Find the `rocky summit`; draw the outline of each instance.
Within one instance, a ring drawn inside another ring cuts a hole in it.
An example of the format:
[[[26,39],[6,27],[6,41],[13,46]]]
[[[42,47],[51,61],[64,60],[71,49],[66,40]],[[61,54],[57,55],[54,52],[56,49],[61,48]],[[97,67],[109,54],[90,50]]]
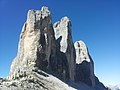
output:
[[[63,58],[67,60],[63,61],[61,62],[66,62],[66,63],[65,67],[69,70],[64,71],[68,73],[69,79],[73,80],[74,82],[75,70],[75,52],[74,45],[72,40],[71,29],[71,23],[68,17],[65,17],[63,18],[59,21],[55,23],[53,27],[54,27],[55,36],[57,44],[57,57],[60,56],[59,59],[61,58],[62,61],[63,57],[63,54],[65,58]]]
[[[27,15],[27,19],[23,26],[20,36],[19,44],[18,47],[18,51],[17,55],[13,61],[11,65],[10,73],[6,79],[4,79],[0,78],[0,90],[107,90],[105,86],[101,83],[95,75],[94,72],[94,63],[90,55],[87,47],[83,41],[77,41],[73,44],[72,37],[71,22],[69,18],[65,16],[61,20],[57,22],[53,25],[52,24],[51,12],[48,9],[48,7],[42,7],[42,9],[40,10],[29,10]]]
[[[88,52],[88,50],[84,42],[82,41],[77,41],[76,43],[75,41],[74,47],[75,45],[76,55],[76,77],[75,75],[76,79],[75,78],[76,82],[79,81],[81,81],[93,87],[95,87],[94,68],[93,60],[91,58]]]

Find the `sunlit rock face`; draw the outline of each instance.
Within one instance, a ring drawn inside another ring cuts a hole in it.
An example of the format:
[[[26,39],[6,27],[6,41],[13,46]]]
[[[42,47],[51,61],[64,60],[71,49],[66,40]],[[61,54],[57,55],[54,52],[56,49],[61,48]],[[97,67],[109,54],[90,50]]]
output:
[[[75,77],[75,82],[82,82],[88,85],[89,86],[90,86],[96,89],[97,90],[107,90],[107,89],[99,80],[95,75],[94,72],[94,63],[90,55],[87,47],[84,42],[80,40],[81,41],[76,41],[74,44],[75,49],[76,53],[76,62]]]
[[[55,36],[57,43],[57,51],[63,53],[64,57],[66,57],[66,60],[64,60],[68,63],[67,68],[68,66],[68,71],[64,71],[68,73],[69,73],[69,78],[74,81],[75,69],[75,52],[74,45],[72,40],[71,27],[71,23],[68,17],[63,17],[60,21],[56,22],[53,27],[54,27]],[[63,56],[62,57],[61,55],[62,59],[64,59]]]
[[[40,10],[29,10],[28,12],[27,19],[22,29],[21,36],[20,34],[20,39],[18,47],[18,53],[16,57],[12,63],[10,71],[10,75],[8,77],[9,80],[12,79],[18,78],[26,75],[26,73],[30,72],[34,69],[39,69],[52,74],[60,79],[64,81],[74,80],[75,66],[75,57],[74,48],[72,40],[71,31],[71,27],[70,20],[66,17],[63,18],[58,26],[61,26],[59,27],[55,27],[54,26],[54,31],[51,21],[51,14],[47,7],[42,7],[42,9]],[[56,36],[56,32],[63,32],[62,31],[63,28],[64,33],[58,34]],[[61,36],[62,35],[61,41],[59,42]],[[58,22],[53,25],[56,26],[56,25]],[[57,31],[56,28],[58,29],[59,28],[59,30]],[[54,33],[55,30],[55,34]]]
[[[14,60],[11,66],[10,74],[9,79],[16,78],[14,77],[19,77],[19,74],[23,74],[26,72],[23,72],[25,69],[32,68],[36,67],[42,70],[50,69],[49,68],[50,61],[49,60],[51,53],[55,53],[55,41],[54,34],[51,22],[51,16],[50,12],[47,7],[42,7],[42,9],[40,10],[30,10],[28,11],[27,20],[24,25],[22,29],[21,36],[20,34],[20,39],[18,48],[18,52],[17,56]],[[54,47],[54,51],[53,49]]]
[[[75,41],[74,47],[75,45],[76,55],[76,64],[79,64],[83,62],[84,61],[90,62],[91,61],[89,57],[88,50],[84,42],[82,41],[77,41],[76,43]]]
[[[42,9],[40,10],[29,10],[27,15],[27,19],[23,26],[22,31],[20,35],[20,38],[18,47],[18,51],[17,55],[13,61],[11,65],[11,67],[9,76],[5,79],[0,78],[0,90],[77,90],[106,90],[106,89],[103,84],[99,82],[98,78],[94,75],[94,65],[92,59],[89,54],[87,47],[83,41],[78,41],[73,44],[72,37],[71,27],[71,23],[68,17],[64,17],[59,21],[52,25],[52,21],[51,14],[47,7],[42,7]],[[75,88],[73,88],[69,86],[73,86]]]
[[[94,65],[92,59],[89,54],[88,50],[84,42],[82,41],[77,41],[76,43],[75,41],[74,47],[75,45],[76,55],[76,77],[75,78],[76,82],[82,81],[83,82],[93,87],[95,87],[95,81],[94,76],[95,78],[94,73]]]

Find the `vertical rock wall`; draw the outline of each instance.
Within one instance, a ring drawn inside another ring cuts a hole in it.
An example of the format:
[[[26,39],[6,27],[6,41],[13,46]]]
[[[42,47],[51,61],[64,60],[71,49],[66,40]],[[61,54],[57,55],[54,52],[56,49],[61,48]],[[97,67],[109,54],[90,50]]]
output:
[[[75,45],[76,55],[76,74],[75,81],[78,82],[80,81],[85,83],[89,85],[90,86],[95,87],[95,83],[94,68],[94,64],[91,57],[90,56],[87,48],[84,42],[82,41],[77,41],[76,43],[75,41],[74,47]]]
[[[72,39],[71,28],[71,23],[69,19],[67,18],[69,17],[65,17],[61,19],[61,21],[56,22],[54,25],[55,38],[56,38],[58,48],[56,49],[60,49],[57,51],[59,51],[64,54],[65,54],[66,60],[67,58],[66,62],[68,62],[69,77],[71,80],[75,80],[74,79],[75,72],[74,74],[75,70],[74,71],[75,67],[75,54],[74,47]],[[65,59],[63,58],[65,57],[61,58],[61,59]]]
[[[40,10],[30,10],[28,11],[27,20],[24,25],[21,33],[20,38],[18,49],[18,53],[16,58],[14,60],[11,66],[10,74],[9,79],[15,78],[16,77],[20,75],[23,70],[36,67],[40,69],[45,70],[49,68],[49,58],[51,54],[51,52],[53,48],[52,46],[55,46],[55,39],[53,34],[53,30],[51,22],[51,17],[50,12],[47,7],[42,7],[42,9]],[[55,51],[55,48],[54,49]]]
[[[52,21],[51,14],[47,7],[42,7],[42,9],[40,10],[29,10],[28,12],[27,19],[24,25],[23,26],[22,31],[20,35],[20,38],[18,48],[18,52],[16,57],[13,61],[11,66],[10,73],[7,79],[10,80],[17,79],[23,77],[27,77],[28,79],[27,75],[36,70],[43,71],[44,71],[57,77],[65,82],[70,80],[78,82],[83,82],[88,85],[94,87],[101,87],[105,89],[104,85],[103,84],[99,82],[98,78],[94,75],[94,64],[86,46],[83,41],[78,41],[73,44],[71,30],[71,23],[68,17],[63,18],[52,26]]]

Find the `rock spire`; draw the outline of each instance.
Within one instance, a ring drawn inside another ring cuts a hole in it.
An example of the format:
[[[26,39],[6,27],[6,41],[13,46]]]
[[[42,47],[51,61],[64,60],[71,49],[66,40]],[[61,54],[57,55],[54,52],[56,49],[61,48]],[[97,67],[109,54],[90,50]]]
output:
[[[74,45],[72,40],[71,27],[71,23],[68,17],[63,17],[60,21],[56,22],[53,27],[54,27],[55,37],[57,42],[58,48],[56,49],[60,49],[57,51],[63,52],[61,53],[65,54],[67,60],[66,60],[68,63],[68,67],[70,78],[70,79],[74,81],[75,69],[75,52]]]
[[[18,51],[17,55],[13,61],[11,65],[10,73],[6,80],[1,78],[0,79],[0,90],[52,90],[77,90],[75,89],[82,90],[80,89],[87,90],[107,90],[94,74],[94,64],[87,47],[83,41],[78,41],[73,44],[72,37],[71,22],[68,17],[64,17],[53,25],[52,24],[51,12],[49,11],[47,7],[42,7],[42,9],[40,10],[29,10],[27,15],[27,19],[23,26],[22,31],[20,35],[20,38],[18,47]],[[74,88],[70,87],[69,85],[73,86]]]
[[[87,47],[84,42],[80,40],[81,41],[76,41],[74,45],[75,46],[76,54],[76,81],[80,81],[84,82],[89,85],[93,87],[95,87],[95,83],[94,68],[94,64],[92,59],[89,54]]]
[[[51,22],[51,16],[50,12],[47,7],[42,7],[42,9],[40,10],[30,10],[28,11],[27,20],[24,25],[22,29],[21,36],[20,34],[20,39],[18,47],[18,53],[11,66],[10,74],[9,79],[15,78],[20,76],[18,75],[22,75],[27,72],[24,71],[25,69],[34,68],[36,67],[42,70],[47,70],[45,69],[49,68],[49,59],[52,51],[53,54],[55,52],[51,50],[54,48],[55,51],[54,45],[55,47],[55,40],[53,32],[53,30]]]

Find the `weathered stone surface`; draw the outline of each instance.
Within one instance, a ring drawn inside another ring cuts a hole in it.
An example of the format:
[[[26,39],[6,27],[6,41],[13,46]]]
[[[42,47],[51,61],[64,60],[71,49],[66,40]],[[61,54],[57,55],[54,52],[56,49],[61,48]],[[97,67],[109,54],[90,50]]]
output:
[[[107,89],[99,80],[94,74],[94,63],[88,51],[88,49],[84,42],[80,40],[81,41],[76,41],[74,44],[76,52],[76,72],[75,81],[78,82],[83,82],[88,85],[93,87],[97,90],[107,90]]]
[[[79,64],[83,62],[84,61],[91,62],[88,52],[88,50],[84,42],[82,41],[77,41],[76,43],[75,41],[74,47],[75,45],[76,55],[76,64]]]
[[[42,7],[42,9],[40,10],[29,10],[28,12],[27,19],[22,29],[22,30],[18,47],[18,52],[16,58],[13,60],[10,71],[10,75],[5,79],[0,78],[0,90],[76,90],[74,89],[83,90],[96,90],[104,90],[106,89],[103,84],[99,82],[98,78],[94,76],[94,65],[92,59],[89,54],[88,50],[84,42],[80,41],[79,41],[74,44],[73,45],[71,30],[71,23],[67,16],[63,18],[62,17],[61,21],[55,23],[53,28],[51,21],[51,14],[47,7]],[[66,84],[62,82],[63,81],[74,87],[74,88],[72,88]],[[81,84],[81,82],[83,82],[86,84]],[[74,78],[75,80],[77,83],[74,82]],[[75,65],[75,61],[76,59],[76,63]]]
[[[17,56],[14,60],[11,66],[10,74],[9,79],[11,79],[17,77],[17,74],[19,77],[19,73],[23,72],[23,75],[25,72],[22,71],[25,69],[23,68],[37,67],[42,70],[45,70],[49,68],[49,59],[51,54],[51,50],[54,54],[55,47],[55,40],[53,32],[53,30],[51,22],[51,17],[50,12],[47,7],[42,7],[42,9],[40,10],[30,10],[28,11],[27,20],[23,27],[20,37],[19,45],[18,48],[18,52]],[[54,47],[52,47],[53,45]],[[54,50],[52,49],[54,48]]]
[[[15,79],[21,77],[25,77],[28,72],[26,71],[32,72],[32,71],[35,67],[42,70],[52,74],[60,79],[64,81],[68,81],[70,76],[73,79],[75,77],[70,75],[73,74],[74,75],[74,67],[70,68],[69,66],[73,66],[75,63],[75,61],[73,65],[72,59],[73,60],[71,56],[73,54],[73,50],[72,52],[68,50],[70,50],[71,46],[67,43],[70,47],[67,49],[66,50],[67,54],[66,54],[62,52],[58,49],[56,50],[56,46],[58,48],[56,42],[58,40],[55,40],[54,31],[51,22],[51,17],[50,12],[47,7],[42,7],[42,9],[40,10],[29,10],[27,17],[27,20],[24,25],[21,32],[19,44],[18,49],[18,53],[16,57],[12,63],[10,71],[10,75],[8,76],[8,80]],[[63,22],[64,20],[67,26],[67,23],[69,27],[68,17],[67,19],[66,17],[65,20],[63,18]],[[66,34],[70,28],[66,26]],[[69,40],[73,46],[71,37],[69,35],[68,39],[70,38],[71,40]],[[70,61],[68,63],[67,59],[68,61],[70,57]],[[67,48],[69,46],[65,47]],[[63,23],[62,21],[61,23]],[[70,35],[72,34],[68,34]],[[71,74],[69,74],[70,72]],[[66,20],[68,21],[65,21]],[[27,70],[28,69],[30,70]]]
[[[62,52],[61,53],[63,54],[61,55],[58,53],[58,55],[56,55],[61,57],[61,61],[62,59],[66,59],[68,60],[63,60],[63,61],[68,63],[68,66],[66,63],[66,65],[68,68],[69,77],[71,80],[75,80],[74,79],[75,72],[74,74],[75,70],[75,52],[73,43],[72,39],[71,30],[71,23],[68,17],[65,17],[61,19],[61,21],[56,22],[53,27],[54,27],[55,36],[57,43],[57,52]],[[67,72],[66,70],[68,69],[66,69],[65,72]]]
[[[3,81],[0,85],[0,90],[77,90],[69,86],[63,82],[56,78],[51,75],[48,74],[40,70],[34,69],[33,72],[29,72],[26,77],[21,77],[17,79],[13,80],[9,80]]]
[[[82,41],[77,41],[76,43],[75,41],[74,47],[75,45],[76,55],[76,75],[75,80],[78,81],[76,82],[81,81],[93,87],[95,87],[95,83],[94,72],[94,65],[92,59],[89,54],[88,50],[84,42]]]

